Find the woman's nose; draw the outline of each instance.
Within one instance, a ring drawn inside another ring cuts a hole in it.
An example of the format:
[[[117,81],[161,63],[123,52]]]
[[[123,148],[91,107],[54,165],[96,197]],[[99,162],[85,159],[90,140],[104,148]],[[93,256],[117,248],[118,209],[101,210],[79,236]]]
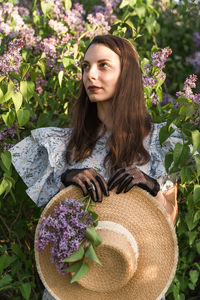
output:
[[[96,66],[91,66],[88,72],[88,74],[87,74],[89,79],[97,79],[98,75],[98,71]]]

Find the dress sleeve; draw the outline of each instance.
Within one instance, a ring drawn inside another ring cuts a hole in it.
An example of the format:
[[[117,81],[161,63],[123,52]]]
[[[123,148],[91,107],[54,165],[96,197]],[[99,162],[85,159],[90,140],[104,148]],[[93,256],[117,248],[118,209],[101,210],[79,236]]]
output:
[[[177,142],[182,143],[183,143],[183,140],[180,132],[177,127],[174,126],[174,131],[172,134],[161,146],[159,140],[159,133],[161,128],[165,125],[167,125],[165,123],[161,123],[159,124],[154,124],[154,129],[152,135],[150,139],[150,147],[149,145],[151,160],[151,168],[150,173],[153,177],[159,181],[161,188],[162,191],[166,190],[172,187],[177,180],[178,180],[179,174],[167,174],[165,167],[165,157],[167,153],[171,150],[173,150]]]
[[[45,205],[59,190],[61,186],[60,176],[62,172],[66,167],[65,154],[66,145],[69,139],[71,129],[65,129],[50,127],[46,128],[41,128],[33,130],[30,136],[25,138],[13,147],[10,150],[12,157],[12,162],[16,170],[27,186],[28,188],[26,191],[30,198],[39,206]]]

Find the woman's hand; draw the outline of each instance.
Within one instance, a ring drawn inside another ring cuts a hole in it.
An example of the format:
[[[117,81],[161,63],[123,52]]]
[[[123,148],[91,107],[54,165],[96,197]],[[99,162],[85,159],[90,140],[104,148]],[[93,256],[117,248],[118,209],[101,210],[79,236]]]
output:
[[[132,187],[136,186],[140,187],[148,192],[153,196],[156,196],[159,190],[160,190],[160,186],[158,182],[154,179],[141,171],[136,167],[134,166],[130,166],[132,167],[121,168],[114,173],[111,177],[108,182],[108,189],[111,190],[116,186],[118,185],[118,187],[116,193],[120,193],[124,190],[125,193],[129,191]]]
[[[85,168],[81,169],[74,169],[66,170],[61,176],[61,181],[65,186],[66,187],[70,185],[75,185],[81,188],[84,196],[90,194],[93,201],[96,202],[102,202],[103,197],[103,193],[105,196],[109,196],[109,193],[107,184],[102,176],[96,172],[93,168]]]

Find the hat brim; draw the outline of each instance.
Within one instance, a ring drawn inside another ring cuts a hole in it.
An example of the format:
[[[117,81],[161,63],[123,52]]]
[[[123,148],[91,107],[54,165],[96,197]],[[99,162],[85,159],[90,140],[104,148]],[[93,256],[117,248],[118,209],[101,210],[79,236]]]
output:
[[[35,246],[35,255],[38,272],[43,283],[50,294],[57,300],[72,300],[76,299],[87,300],[110,300],[115,299],[122,300],[126,299],[143,300],[160,300],[169,288],[175,274],[178,258],[178,250],[176,234],[174,227],[164,208],[158,202],[155,198],[145,191],[136,186],[127,193],[116,194],[115,191],[110,191],[110,196],[104,198],[102,203],[97,203],[94,209],[99,216],[99,221],[110,221],[119,223],[132,233],[138,244],[139,252],[139,256],[137,269],[134,275],[126,285],[119,290],[108,293],[99,293],[86,289],[76,282],[72,284],[70,283],[71,275],[69,274],[63,275],[59,274],[54,263],[50,261],[50,244],[42,251],[37,251]],[[82,191],[74,185],[64,189],[54,196],[44,209],[37,226],[35,237],[37,236],[42,217],[52,214],[55,206],[61,201],[67,198],[73,198],[77,199],[82,197]]]

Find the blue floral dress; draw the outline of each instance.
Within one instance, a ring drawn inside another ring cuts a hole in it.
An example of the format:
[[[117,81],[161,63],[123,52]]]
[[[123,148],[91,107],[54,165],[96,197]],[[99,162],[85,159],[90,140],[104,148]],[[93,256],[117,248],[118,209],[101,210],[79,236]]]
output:
[[[63,128],[47,127],[49,128],[40,128],[31,131],[31,135],[27,137],[10,149],[12,156],[12,162],[15,168],[27,186],[28,187],[26,191],[30,198],[39,206],[45,205],[61,188],[61,182],[60,178],[62,173],[67,169],[74,168],[93,168],[108,181],[109,175],[103,163],[108,150],[106,143],[109,134],[106,134],[98,140],[91,156],[79,162],[68,165],[65,159],[65,154],[66,146],[69,140],[72,130],[69,128],[61,129]],[[168,140],[161,147],[159,141],[159,134],[160,128],[165,124],[154,124],[153,131],[144,140],[144,145],[151,157],[151,159],[147,164],[137,167],[148,175],[154,178],[159,182],[162,192],[172,186],[177,179],[173,176],[169,176],[165,170],[164,161],[166,153],[171,149],[173,149],[176,142],[181,142],[180,134],[176,129]],[[43,297],[43,300],[52,300],[54,299],[46,290]]]

